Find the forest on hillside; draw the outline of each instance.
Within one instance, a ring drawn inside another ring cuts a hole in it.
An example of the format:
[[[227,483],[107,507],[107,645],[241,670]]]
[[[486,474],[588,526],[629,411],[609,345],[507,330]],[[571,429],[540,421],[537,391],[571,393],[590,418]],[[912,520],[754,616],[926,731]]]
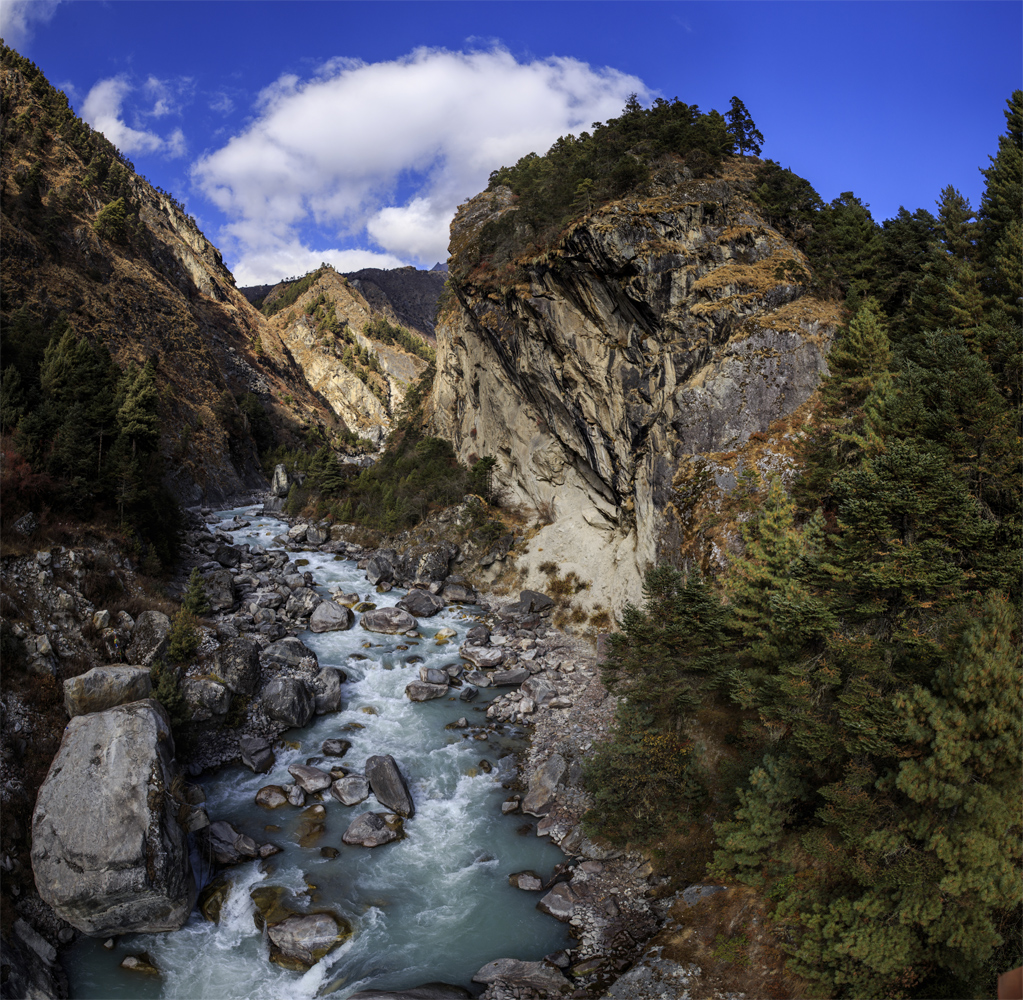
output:
[[[815,995],[858,997],[990,997],[997,974],[1021,964],[1021,588],[1021,283],[1023,195],[1023,91],[1008,101],[1008,127],[984,172],[986,188],[977,212],[953,186],[940,191],[936,212],[904,210],[879,226],[851,192],[825,206],[806,181],[770,162],[761,165],[756,196],[773,222],[807,251],[820,286],[847,301],[849,320],[833,345],[815,413],[800,442],[800,474],[791,493],[751,469],[730,503],[743,512],[743,554],[716,580],[662,566],[647,574],[644,607],[626,607],[603,669],[607,687],[621,696],[612,739],[599,748],[587,775],[598,801],[587,818],[593,833],[654,851],[669,869],[755,886],[771,902],[774,930],[787,949],[789,970],[808,980]]]

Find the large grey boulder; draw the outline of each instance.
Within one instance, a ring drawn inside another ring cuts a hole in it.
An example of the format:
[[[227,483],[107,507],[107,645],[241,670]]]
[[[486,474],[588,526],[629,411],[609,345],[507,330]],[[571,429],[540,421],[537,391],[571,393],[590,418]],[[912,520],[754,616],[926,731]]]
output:
[[[309,617],[324,600],[310,587],[303,586],[293,590],[285,605],[285,612],[296,619]]]
[[[173,930],[185,924],[195,899],[186,836],[175,818],[176,806],[170,791],[174,744],[167,712],[156,701],[148,699],[72,718],[37,798],[32,823],[32,867],[39,894],[61,918],[90,936]]]
[[[548,760],[530,779],[527,794],[522,803],[522,811],[535,816],[545,816],[553,803],[556,788],[564,779],[568,771],[567,763],[560,754],[554,753]]]
[[[288,771],[303,790],[308,793],[313,793],[325,790],[331,786],[331,774],[318,768],[309,765],[293,764],[288,767]]]
[[[414,546],[403,554],[396,567],[399,578],[413,585],[427,586],[431,583],[443,581],[449,574],[451,561],[458,557],[460,550],[455,543],[441,541]]]
[[[310,682],[315,698],[314,710],[315,714],[320,715],[336,711],[340,708],[341,700],[341,683],[346,678],[342,671],[334,667],[323,667]]]
[[[501,686],[508,686],[521,684],[531,676],[528,670],[522,667],[518,667],[503,671],[499,670],[494,672],[491,676],[491,684],[496,687]]]
[[[215,821],[209,827],[206,835],[208,845],[216,860],[222,864],[234,864],[259,856],[259,845],[249,836],[241,833],[226,821]]]
[[[552,992],[567,991],[570,987],[569,982],[558,969],[543,962],[527,962],[506,958],[492,961],[481,968],[472,978],[473,982],[489,985],[500,981],[513,988],[520,987]]]
[[[553,607],[553,600],[547,595],[533,591],[525,590],[520,592],[520,598],[518,602],[508,605],[501,609],[503,613],[520,614],[538,613],[548,610]]]
[[[204,576],[204,584],[209,605],[213,611],[226,611],[233,608],[235,600],[233,577],[228,569],[219,569]]]
[[[441,598],[421,589],[414,589],[404,598],[396,603],[396,607],[406,611],[416,617],[429,617],[439,612],[446,606],[446,602]]]
[[[288,494],[291,484],[291,480],[284,465],[279,463],[275,468],[271,485],[271,494],[275,497],[285,498]]]
[[[70,717],[101,711],[120,705],[149,697],[152,687],[149,671],[145,667],[131,666],[98,666],[81,675],[64,680],[64,702],[66,711]]]
[[[375,632],[391,634],[401,633],[414,629],[417,623],[415,618],[407,612],[395,607],[387,607],[364,612],[361,617],[361,624],[364,629]]]
[[[230,710],[231,693],[225,686],[209,678],[186,678],[181,685],[181,692],[190,711],[192,720],[197,722],[206,721],[225,714]]]
[[[365,775],[375,796],[380,803],[406,819],[415,816],[415,807],[406,782],[392,755],[375,755],[368,758],[365,765]]]
[[[269,718],[296,727],[305,726],[313,716],[315,709],[315,696],[309,685],[304,679],[295,677],[279,677],[271,680],[262,691],[261,699],[264,710]]]
[[[168,636],[171,629],[171,620],[166,614],[153,610],[148,610],[141,613],[136,620],[131,643],[126,651],[126,657],[130,663],[146,667],[151,666],[153,662],[166,656],[168,645]]]
[[[482,669],[494,668],[504,662],[506,655],[502,649],[488,646],[475,646],[464,642],[458,651],[460,655],[474,665]]]
[[[350,629],[354,623],[354,614],[350,609],[333,601],[323,601],[313,611],[309,624],[310,630],[315,633]]]
[[[258,685],[260,672],[259,647],[253,640],[239,636],[221,644],[215,654],[215,673],[232,692],[249,695],[253,693]]]
[[[363,775],[350,774],[334,781],[331,786],[331,795],[344,805],[349,806],[359,803],[367,799],[370,793],[369,784]]]
[[[394,569],[392,563],[394,552],[381,552],[369,560],[366,567],[366,576],[369,583],[374,586],[394,582]]]
[[[274,664],[290,667],[299,667],[305,658],[316,658],[316,654],[302,643],[297,637],[288,636],[270,644],[259,655],[260,661],[265,664]]]
[[[367,812],[360,815],[353,820],[342,837],[343,843],[354,846],[375,847],[401,839],[403,835],[403,823],[399,816],[392,814]]]

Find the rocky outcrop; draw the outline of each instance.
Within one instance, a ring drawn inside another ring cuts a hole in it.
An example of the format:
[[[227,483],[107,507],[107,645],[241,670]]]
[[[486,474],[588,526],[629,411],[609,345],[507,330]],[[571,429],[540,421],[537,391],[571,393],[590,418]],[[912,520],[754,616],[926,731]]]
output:
[[[64,704],[69,717],[105,710],[123,704],[147,698],[152,690],[151,678],[148,670],[141,667],[112,665],[95,667],[83,674],[64,681]]]
[[[456,296],[438,324],[438,373],[432,395],[432,426],[467,464],[486,454],[498,458],[498,478],[508,499],[535,509],[540,526],[529,555],[517,558],[526,584],[542,589],[541,561],[592,584],[579,601],[618,608],[626,600],[640,601],[641,571],[674,544],[688,499],[672,489],[676,470],[691,456],[731,452],[799,407],[819,383],[836,318],[834,307],[810,298],[791,273],[808,268],[801,254],[761,218],[749,196],[754,167],[732,163],[716,179],[690,180],[681,172],[654,185],[651,196],[607,204],[569,228],[558,247],[537,260],[518,259],[518,280],[500,285],[481,268],[470,271],[470,250],[486,221],[516,210],[510,192],[488,192],[462,205],[452,224],[452,285]]]
[[[71,719],[38,796],[32,823],[32,867],[39,893],[58,915],[80,931],[94,935],[165,931],[182,927],[191,910],[194,893],[185,834],[175,818],[175,807],[170,792],[174,746],[167,714],[157,702],[148,699]]]

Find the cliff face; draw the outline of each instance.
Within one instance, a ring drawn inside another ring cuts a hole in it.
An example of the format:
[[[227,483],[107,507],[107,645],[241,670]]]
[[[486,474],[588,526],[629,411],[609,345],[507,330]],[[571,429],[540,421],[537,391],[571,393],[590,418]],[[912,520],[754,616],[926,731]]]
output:
[[[516,283],[499,286],[491,271],[464,265],[484,224],[516,209],[510,190],[487,191],[461,206],[452,224],[451,267],[454,296],[438,323],[438,373],[432,398],[434,430],[451,440],[463,461],[494,454],[508,499],[536,510],[541,528],[517,562],[521,584],[543,587],[539,564],[550,563],[591,583],[588,602],[620,607],[625,600],[639,600],[642,569],[661,559],[679,559],[677,511],[685,501],[672,486],[677,470],[692,456],[733,451],[808,400],[825,369],[825,356],[837,318],[835,308],[804,294],[806,261],[758,215],[749,197],[753,165],[728,163],[717,178],[693,181],[679,173],[643,197],[607,204],[571,227],[556,246],[537,259],[519,259]]]
[[[392,415],[403,401],[406,388],[427,368],[427,361],[394,343],[384,343],[369,324],[382,318],[353,281],[326,266],[319,270],[300,295],[265,321],[269,330],[285,345],[290,359],[300,368],[309,387],[324,401],[349,430],[379,445],[389,431]],[[268,304],[288,287],[279,285],[267,297]],[[388,309],[383,318],[393,315]]]
[[[246,418],[236,403],[239,396],[254,392],[282,435],[313,425],[334,427],[336,416],[308,386],[277,335],[237,290],[218,252],[176,201],[138,176],[109,143],[72,114],[63,95],[18,56],[5,49],[1,70],[3,145],[0,172],[2,196],[2,250],[3,319],[8,325],[16,312],[47,328],[63,313],[79,336],[104,344],[121,367],[155,358],[160,392],[161,443],[172,491],[183,501],[213,500],[265,484]],[[97,230],[94,224],[122,199],[126,218]]]

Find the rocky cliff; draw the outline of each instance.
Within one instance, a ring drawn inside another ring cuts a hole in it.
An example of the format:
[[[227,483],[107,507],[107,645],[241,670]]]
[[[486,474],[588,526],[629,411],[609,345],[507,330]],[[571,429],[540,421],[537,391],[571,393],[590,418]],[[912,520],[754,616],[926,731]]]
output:
[[[152,187],[108,142],[72,113],[63,94],[50,86],[36,68],[5,48],[0,75],[2,90],[2,251],[3,320],[10,329],[13,317],[48,328],[63,314],[77,334],[106,346],[119,366],[156,359],[161,398],[162,443],[172,491],[183,501],[214,500],[264,483],[246,415],[238,408],[238,397],[253,392],[283,436],[317,425],[330,429],[338,423],[331,409],[312,391],[275,332],[235,288],[234,280],[217,251],[173,197]]]
[[[763,220],[750,196],[754,165],[736,161],[725,164],[715,177],[692,180],[684,169],[661,172],[643,195],[606,204],[571,225],[548,251],[499,271],[477,260],[480,233],[486,223],[516,211],[515,197],[507,187],[485,192],[460,207],[451,228],[452,291],[438,322],[438,372],[432,397],[433,430],[451,441],[464,462],[493,454],[507,500],[534,509],[538,529],[517,562],[521,585],[543,587],[542,563],[589,582],[588,603],[615,606],[639,598],[642,570],[656,560],[680,560],[679,535],[688,501],[673,485],[680,468],[695,456],[725,457],[714,466],[719,486],[735,485],[727,460],[754,435],[767,436],[775,423],[805,402],[820,381],[838,309],[807,294],[808,266],[801,254]]]

